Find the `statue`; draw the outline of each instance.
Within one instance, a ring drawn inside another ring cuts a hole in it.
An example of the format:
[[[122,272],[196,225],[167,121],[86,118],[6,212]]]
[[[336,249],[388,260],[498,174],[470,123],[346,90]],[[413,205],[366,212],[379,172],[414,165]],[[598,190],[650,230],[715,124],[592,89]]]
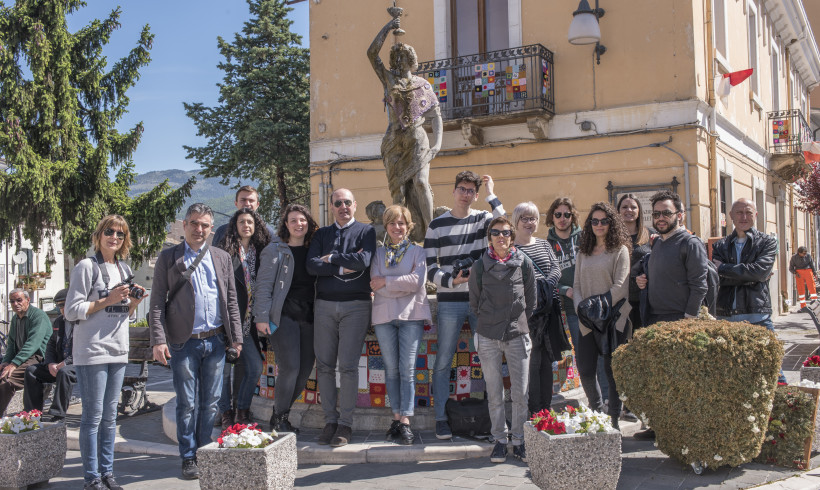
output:
[[[389,32],[400,29],[400,17],[395,17],[382,28],[368,49],[368,57],[384,88],[384,101],[387,107],[389,123],[381,147],[381,153],[386,171],[390,193],[394,204],[402,204],[409,209],[415,225],[410,239],[417,242],[423,241],[428,226],[433,216],[433,197],[429,182],[430,162],[441,149],[443,128],[438,98],[427,80],[412,74],[419,66],[414,48],[403,43],[397,43],[390,49],[390,70],[386,69],[379,57],[379,53]],[[433,139],[432,147],[422,126],[426,118],[432,119]]]
[[[370,202],[366,207],[366,216],[371,220],[371,225],[374,229],[376,233],[376,238],[379,246],[381,246],[385,237],[386,230],[383,223],[383,217],[386,207],[382,200]]]

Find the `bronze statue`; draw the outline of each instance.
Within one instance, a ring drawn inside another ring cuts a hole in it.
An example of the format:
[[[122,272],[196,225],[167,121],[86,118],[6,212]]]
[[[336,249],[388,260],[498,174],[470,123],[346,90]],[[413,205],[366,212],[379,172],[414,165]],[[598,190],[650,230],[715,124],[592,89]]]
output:
[[[368,50],[368,57],[384,88],[384,101],[387,107],[389,123],[380,149],[387,175],[389,188],[394,204],[402,204],[410,210],[415,224],[411,239],[418,242],[423,241],[427,228],[433,216],[433,197],[429,182],[430,162],[441,149],[443,128],[438,98],[427,80],[412,74],[419,66],[414,48],[399,42],[390,48],[390,70],[386,69],[379,57],[379,53],[387,36],[391,31],[400,29],[400,18],[396,17],[386,24],[374,39]],[[423,126],[426,118],[431,118],[434,142],[431,146]]]

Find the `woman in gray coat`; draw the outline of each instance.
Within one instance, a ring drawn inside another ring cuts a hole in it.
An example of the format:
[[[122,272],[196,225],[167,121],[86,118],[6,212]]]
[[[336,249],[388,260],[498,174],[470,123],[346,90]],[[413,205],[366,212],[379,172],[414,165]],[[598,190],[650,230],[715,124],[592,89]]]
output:
[[[308,274],[306,267],[306,260],[309,243],[318,226],[305,206],[291,203],[284,211],[276,238],[262,251],[256,285],[256,297],[254,308],[257,331],[266,335],[274,351],[277,368],[277,376],[274,391],[274,410],[270,420],[271,427],[280,432],[299,432],[288,420],[290,408],[303,390],[315,360],[313,345],[313,306],[315,294],[315,277]]]

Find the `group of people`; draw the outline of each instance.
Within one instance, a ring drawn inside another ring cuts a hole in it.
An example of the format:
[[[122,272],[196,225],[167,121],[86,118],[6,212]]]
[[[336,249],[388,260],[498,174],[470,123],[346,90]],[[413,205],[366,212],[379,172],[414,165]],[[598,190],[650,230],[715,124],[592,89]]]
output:
[[[594,203],[583,221],[569,197],[556,198],[546,213],[547,239],[536,238],[541,214],[533,202],[519,203],[508,220],[490,177],[464,170],[455,177],[452,208],[429,223],[423,247],[408,239],[414,226],[409,209],[393,204],[384,211],[385,237],[377,237],[372,226],[355,220],[357,202],[349,189],[334,190],[331,200],[334,223],[320,229],[306,207],[296,204],[287,206],[275,231],[257,214],[258,194],[251,186],[237,191],[235,213],[228,224],[217,230],[213,247],[208,244],[214,212],[203,203],[189,206],[183,223],[184,242],[162,251],[156,263],[148,318],[155,361],[170,365],[177,401],[176,418],[183,477],[198,478],[196,450],[209,442],[218,412],[223,426],[250,421],[249,408],[263,365],[260,343],[264,339],[275,353],[277,372],[271,426],[277,430],[299,432],[287,418],[315,363],[325,424],[317,443],[339,447],[350,442],[357,396],[359,357],[368,328],[373,325],[385,364],[387,393],[394,419],[386,434],[403,444],[412,444],[416,357],[425,324],[433,322],[425,282],[437,285],[437,350],[432,382],[437,438],[453,437],[446,414],[452,360],[463,324],[469,321],[486,383],[494,445],[490,461],[505,462],[510,441],[515,457],[526,460],[522,426],[530,414],[551,406],[553,365],[569,347],[562,318],[566,319],[581,381],[592,410],[606,410],[617,429],[620,417],[635,419],[622,405],[611,370],[611,353],[631,338],[633,330],[653,323],[696,317],[706,304],[720,318],[772,327],[768,282],[777,252],[777,240],[756,230],[755,202],[739,198],[730,209],[735,231],[714,245],[711,266],[704,243],[684,227],[685,211],[678,194],[663,190],[651,198],[654,229],[643,226],[641,202],[632,194],[622,195],[615,207],[605,202]],[[80,439],[87,488],[119,488],[113,476],[113,448],[117,404],[128,355],[128,323],[145,290],[125,283],[132,273],[125,263],[131,243],[127,222],[113,214],[101,220],[92,236],[95,255],[79,262],[71,274],[70,287],[56,296],[62,314],[53,330],[44,312],[30,305],[25,290],[13,290],[10,299],[13,312],[9,348],[0,367],[0,412],[4,411],[15,389],[26,386],[25,408],[42,408],[42,382],[59,382],[50,413],[55,420],[64,417],[73,382],[79,383],[83,408]],[[502,357],[508,366],[513,407],[511,427],[505,421]],[[491,212],[472,209],[482,187]],[[716,297],[710,301],[710,273],[720,278]],[[635,437],[654,437],[650,427]]]

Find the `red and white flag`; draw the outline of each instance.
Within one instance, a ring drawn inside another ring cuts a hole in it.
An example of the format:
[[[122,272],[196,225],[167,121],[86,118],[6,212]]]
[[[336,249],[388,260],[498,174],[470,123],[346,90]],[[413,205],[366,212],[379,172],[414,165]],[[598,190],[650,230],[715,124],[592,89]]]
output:
[[[806,163],[812,163],[816,162],[820,163],[820,142],[813,141],[815,142],[805,142],[802,146],[802,150]]]
[[[753,74],[754,69],[750,68],[750,69],[743,70],[725,74],[723,74],[717,89],[716,94],[722,101],[727,106],[728,96],[730,94],[731,88],[739,84],[748,78]]]

